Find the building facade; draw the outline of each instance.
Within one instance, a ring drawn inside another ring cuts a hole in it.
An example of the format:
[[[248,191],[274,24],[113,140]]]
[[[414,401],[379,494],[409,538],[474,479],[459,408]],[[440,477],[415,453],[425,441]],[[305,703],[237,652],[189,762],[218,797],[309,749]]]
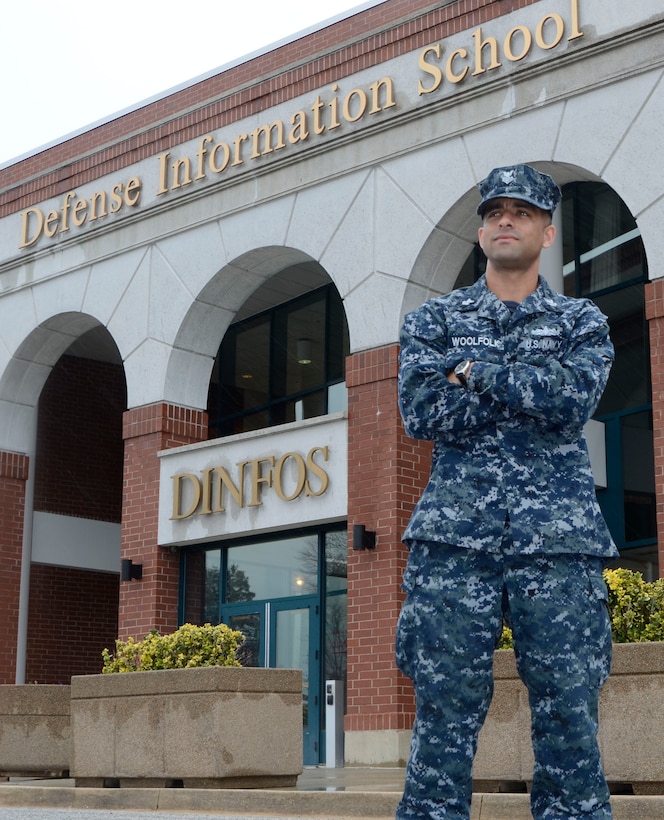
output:
[[[658,264],[664,257],[664,203],[659,140],[664,122],[664,13],[658,0],[617,7],[602,0],[388,0],[215,73],[0,169],[0,605],[6,632],[0,652],[0,681],[66,682],[72,675],[99,671],[101,650],[120,638],[174,630],[180,622],[226,622],[245,632],[244,663],[304,669],[303,735],[306,763],[324,761],[324,681],[341,679],[345,686],[345,759],[350,764],[397,764],[406,760],[414,708],[411,686],[392,661],[405,553],[400,537],[428,475],[429,447],[404,435],[396,402],[398,334],[404,314],[427,299],[473,281],[483,270],[477,245],[476,182],[496,166],[526,161],[551,174],[564,189],[557,244],[546,252],[542,272],[559,291],[596,300],[609,319],[617,355],[609,386],[588,431],[598,496],[625,564],[652,578],[664,573],[664,282]]]

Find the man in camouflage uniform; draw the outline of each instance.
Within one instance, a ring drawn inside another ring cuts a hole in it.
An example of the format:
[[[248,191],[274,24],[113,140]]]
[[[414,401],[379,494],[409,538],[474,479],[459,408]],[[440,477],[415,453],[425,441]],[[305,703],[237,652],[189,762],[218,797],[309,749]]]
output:
[[[476,284],[432,300],[407,316],[402,330],[399,385],[401,414],[409,436],[434,440],[431,475],[403,538],[410,550],[403,586],[407,594],[397,629],[397,663],[415,681],[416,715],[404,792],[396,817],[468,820],[472,790],[472,761],[493,691],[492,656],[505,619],[512,628],[519,673],[529,692],[535,765],[530,797],[535,820],[569,819],[604,820],[612,816],[596,738],[599,690],[610,672],[611,636],[602,571],[605,560],[618,555],[597,504],[583,427],[599,403],[614,355],[605,318],[591,301],[558,295],[539,275],[540,254],[556,237],[550,218],[561,196],[554,179],[526,165],[495,169],[481,184],[479,242],[488,259],[486,273]]]

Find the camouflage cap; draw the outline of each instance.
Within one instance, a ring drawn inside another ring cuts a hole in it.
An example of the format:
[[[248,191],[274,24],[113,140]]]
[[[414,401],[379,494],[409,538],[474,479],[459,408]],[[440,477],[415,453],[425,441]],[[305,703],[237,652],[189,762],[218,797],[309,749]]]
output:
[[[503,197],[523,200],[545,211],[553,212],[561,200],[561,191],[552,177],[537,170],[528,165],[522,164],[494,169],[478,186],[482,198],[476,212],[481,215],[488,201],[498,198]]]

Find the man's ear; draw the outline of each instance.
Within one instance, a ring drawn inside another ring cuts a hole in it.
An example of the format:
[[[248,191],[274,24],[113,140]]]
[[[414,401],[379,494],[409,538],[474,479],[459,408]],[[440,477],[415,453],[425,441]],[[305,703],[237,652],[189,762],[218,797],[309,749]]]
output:
[[[557,231],[556,227],[552,224],[548,224],[544,230],[544,238],[543,247],[546,248],[551,246],[554,242]]]

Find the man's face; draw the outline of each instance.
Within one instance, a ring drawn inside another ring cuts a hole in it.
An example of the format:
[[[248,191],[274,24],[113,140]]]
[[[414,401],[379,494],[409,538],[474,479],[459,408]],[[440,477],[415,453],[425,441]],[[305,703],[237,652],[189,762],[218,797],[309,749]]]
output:
[[[487,257],[495,268],[507,270],[528,270],[538,259],[542,248],[552,245],[555,235],[555,228],[548,213],[524,201],[505,197],[494,200],[488,204],[483,215],[483,225],[479,230],[479,244]]]

